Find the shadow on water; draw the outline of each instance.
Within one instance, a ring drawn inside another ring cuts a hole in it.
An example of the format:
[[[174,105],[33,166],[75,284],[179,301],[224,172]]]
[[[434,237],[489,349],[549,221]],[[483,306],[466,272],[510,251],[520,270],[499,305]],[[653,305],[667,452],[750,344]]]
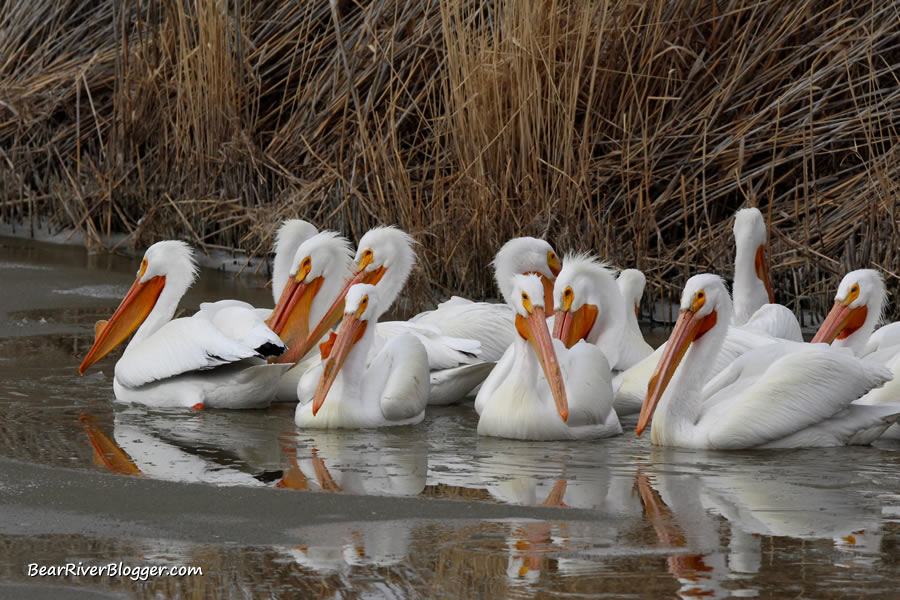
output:
[[[0,274],[8,285],[0,303],[0,406],[0,454],[29,463],[173,482],[209,484],[208,496],[227,503],[231,487],[270,488],[304,511],[308,492],[333,495],[334,512],[340,512],[342,498],[364,495],[374,508],[400,497],[469,501],[465,519],[370,519],[365,512],[291,529],[292,545],[227,544],[129,536],[127,526],[109,536],[60,534],[0,535],[0,575],[11,584],[69,585],[134,596],[228,597],[247,596],[534,597],[556,595],[635,597],[835,597],[851,594],[893,598],[900,573],[900,444],[885,441],[872,448],[724,453],[659,449],[634,435],[634,420],[625,419],[623,437],[593,442],[513,442],[476,436],[477,418],[471,405],[430,409],[422,425],[374,431],[326,432],[297,431],[291,405],[277,405],[267,411],[163,411],[115,404],[111,388],[112,356],[81,378],[75,369],[92,341],[92,322],[109,315],[133,278],[134,260],[89,257],[81,250],[15,241],[0,244]],[[187,564],[203,567],[204,577],[150,579],[66,577],[36,582],[25,577],[24,562],[68,563]],[[203,286],[181,304],[188,308],[207,298],[239,297],[266,307],[272,302],[261,280],[237,285],[231,275],[203,271]],[[486,519],[483,507],[506,505],[591,511],[592,519],[550,517]]]

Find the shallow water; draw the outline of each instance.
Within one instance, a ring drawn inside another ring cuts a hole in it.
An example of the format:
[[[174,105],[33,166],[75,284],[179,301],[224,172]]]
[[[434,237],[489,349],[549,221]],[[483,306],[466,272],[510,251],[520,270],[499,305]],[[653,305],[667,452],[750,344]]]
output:
[[[625,436],[596,442],[524,443],[477,437],[471,404],[430,410],[421,427],[341,433],[297,431],[290,405],[263,411],[154,411],[115,403],[110,379],[116,356],[106,358],[80,378],[75,370],[93,340],[93,321],[109,316],[133,280],[137,259],[86,254],[85,250],[0,237],[0,455],[49,468],[64,481],[73,468],[77,479],[115,473],[97,480],[97,502],[117,493],[128,499],[129,482],[136,477],[182,483],[159,492],[160,520],[183,498],[178,491],[202,482],[207,514],[225,529],[221,535],[153,533],[114,518],[86,535],[48,519],[0,522],[0,596],[41,591],[51,597],[87,590],[131,597],[347,596],[352,597],[800,597],[894,597],[900,578],[900,444],[884,441],[871,448],[726,453],[658,449],[634,435],[634,419],[625,419]],[[219,507],[249,486],[296,510],[298,523],[286,524],[269,545],[243,533],[228,537],[228,515],[254,507]],[[204,576],[148,579],[68,576],[35,580],[25,576],[26,563],[57,564],[74,561],[89,565],[120,561],[135,565],[189,564],[203,567]],[[261,307],[273,304],[262,278],[207,271],[182,303],[186,314],[202,300],[240,298]],[[40,514],[68,514],[67,489],[62,487]],[[400,496],[418,499],[409,515],[382,516]],[[26,493],[29,481],[11,477],[0,479],[0,492]],[[426,509],[448,506],[440,498],[471,502],[447,517]],[[328,510],[313,509],[309,494],[329,494]],[[503,515],[504,505],[536,507],[525,515]],[[366,495],[371,511],[347,508],[358,495]]]

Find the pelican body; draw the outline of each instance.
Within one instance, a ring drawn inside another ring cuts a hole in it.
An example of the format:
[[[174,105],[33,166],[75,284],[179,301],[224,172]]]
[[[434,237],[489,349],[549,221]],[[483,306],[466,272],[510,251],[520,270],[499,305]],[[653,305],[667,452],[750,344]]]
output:
[[[863,357],[866,361],[885,365],[895,377],[882,387],[871,391],[858,400],[856,404],[878,406],[900,402],[900,326],[897,322],[881,327],[876,332],[875,328],[882,314],[886,298],[885,284],[880,272],[869,269],[860,269],[848,273],[842,280],[836,293],[834,306],[824,320],[813,339],[814,342],[823,342],[852,351],[856,356]],[[893,425],[882,436],[886,438],[900,439],[900,427]]]
[[[380,308],[376,288],[370,284],[355,284],[347,292],[343,319],[332,344],[326,345],[328,355],[312,402],[298,405],[295,416],[296,425],[306,428],[365,428],[414,424],[422,422],[429,392],[428,361],[424,346],[413,336],[398,336],[390,340],[369,359],[369,355],[375,333],[374,324],[384,309]]]
[[[184,242],[164,241],[152,245],[145,253],[136,280],[108,322],[100,321],[96,327],[96,340],[79,368],[79,374],[104,357],[130,335],[136,332],[115,367],[114,390],[117,400],[161,407],[258,408],[267,406],[273,400],[278,380],[287,367],[265,364],[263,359],[281,354],[285,348],[280,339],[265,324],[254,308],[247,303],[231,300],[202,304],[199,312],[191,317],[172,319],[179,301],[195,279],[196,268],[191,249]]]
[[[518,334],[476,396],[475,407],[479,416],[478,435],[534,440],[579,439],[605,437],[622,433],[617,417],[608,404],[612,396],[608,362],[601,347],[581,341],[568,350],[561,340],[551,338],[546,322],[542,284],[539,278],[533,275],[514,275],[511,296],[516,315],[515,327]],[[599,402],[598,397],[606,397],[608,403]]]
[[[621,371],[627,370],[653,353],[653,348],[644,339],[638,321],[640,310],[640,303],[646,284],[646,278],[640,270],[634,269],[626,269],[621,272],[616,280],[617,286],[624,302],[625,320],[619,356],[619,360],[613,365],[614,369]]]
[[[786,341],[745,353],[705,385],[716,355],[722,347],[731,320],[732,304],[721,278],[704,274],[691,277],[683,292],[679,317],[662,357],[651,379],[637,427],[638,436],[646,428],[652,415],[651,438],[655,445],[717,449],[816,447],[869,443],[884,431],[900,413],[900,405],[872,407],[851,404],[854,400],[891,379],[891,373],[882,366],[857,359],[849,353],[820,344],[804,344]]]

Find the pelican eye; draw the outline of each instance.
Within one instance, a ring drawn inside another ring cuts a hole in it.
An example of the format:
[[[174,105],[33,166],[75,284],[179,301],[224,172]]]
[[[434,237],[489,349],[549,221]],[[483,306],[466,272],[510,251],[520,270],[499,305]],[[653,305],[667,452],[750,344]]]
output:
[[[857,300],[860,294],[860,287],[858,283],[855,283],[851,288],[847,295],[847,296],[844,302],[845,305],[848,305]]]
[[[562,267],[561,263],[559,259],[553,250],[547,252],[547,264],[554,277],[559,273]]]
[[[706,296],[704,290],[699,290],[701,291],[696,292],[690,309],[694,312],[698,311],[705,303]]]
[[[524,290],[521,294],[522,304],[524,309],[530,314],[533,312],[533,305],[528,294]]]
[[[358,309],[356,313],[356,318],[360,318],[365,311],[367,307],[368,301],[368,296],[366,295],[361,298]]]
[[[302,262],[301,266],[305,268],[309,268],[311,264],[311,260],[310,257],[306,257]]]
[[[570,310],[572,304],[574,299],[574,292],[570,286],[566,287],[563,293],[563,310],[567,311]]]
[[[140,278],[144,275],[148,267],[148,260],[147,258],[143,258],[141,264],[141,266],[137,274],[137,277]]]

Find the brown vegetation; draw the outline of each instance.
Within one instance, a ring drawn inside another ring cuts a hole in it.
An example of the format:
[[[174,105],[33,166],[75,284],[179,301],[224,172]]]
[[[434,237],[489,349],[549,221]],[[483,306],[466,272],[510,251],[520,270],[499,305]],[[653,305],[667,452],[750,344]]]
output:
[[[894,2],[827,2],[556,0],[289,1],[200,0],[66,3],[55,0],[11,0],[0,5],[0,217],[5,221],[48,216],[56,227],[78,227],[96,244],[111,230],[132,233],[136,247],[166,236],[186,238],[203,247],[244,248],[253,255],[267,252],[279,219],[298,216],[357,237],[375,223],[397,223],[422,242],[418,290],[430,283],[437,297],[451,291],[477,296],[494,295],[487,264],[503,240],[519,234],[546,236],[559,249],[592,249],[618,266],[636,265],[648,274],[650,297],[675,294],[688,274],[710,268],[729,274],[732,249],[729,218],[740,205],[758,204],[769,217],[778,300],[824,308],[846,268],[879,266],[896,285],[900,262],[897,204],[900,14]]]

